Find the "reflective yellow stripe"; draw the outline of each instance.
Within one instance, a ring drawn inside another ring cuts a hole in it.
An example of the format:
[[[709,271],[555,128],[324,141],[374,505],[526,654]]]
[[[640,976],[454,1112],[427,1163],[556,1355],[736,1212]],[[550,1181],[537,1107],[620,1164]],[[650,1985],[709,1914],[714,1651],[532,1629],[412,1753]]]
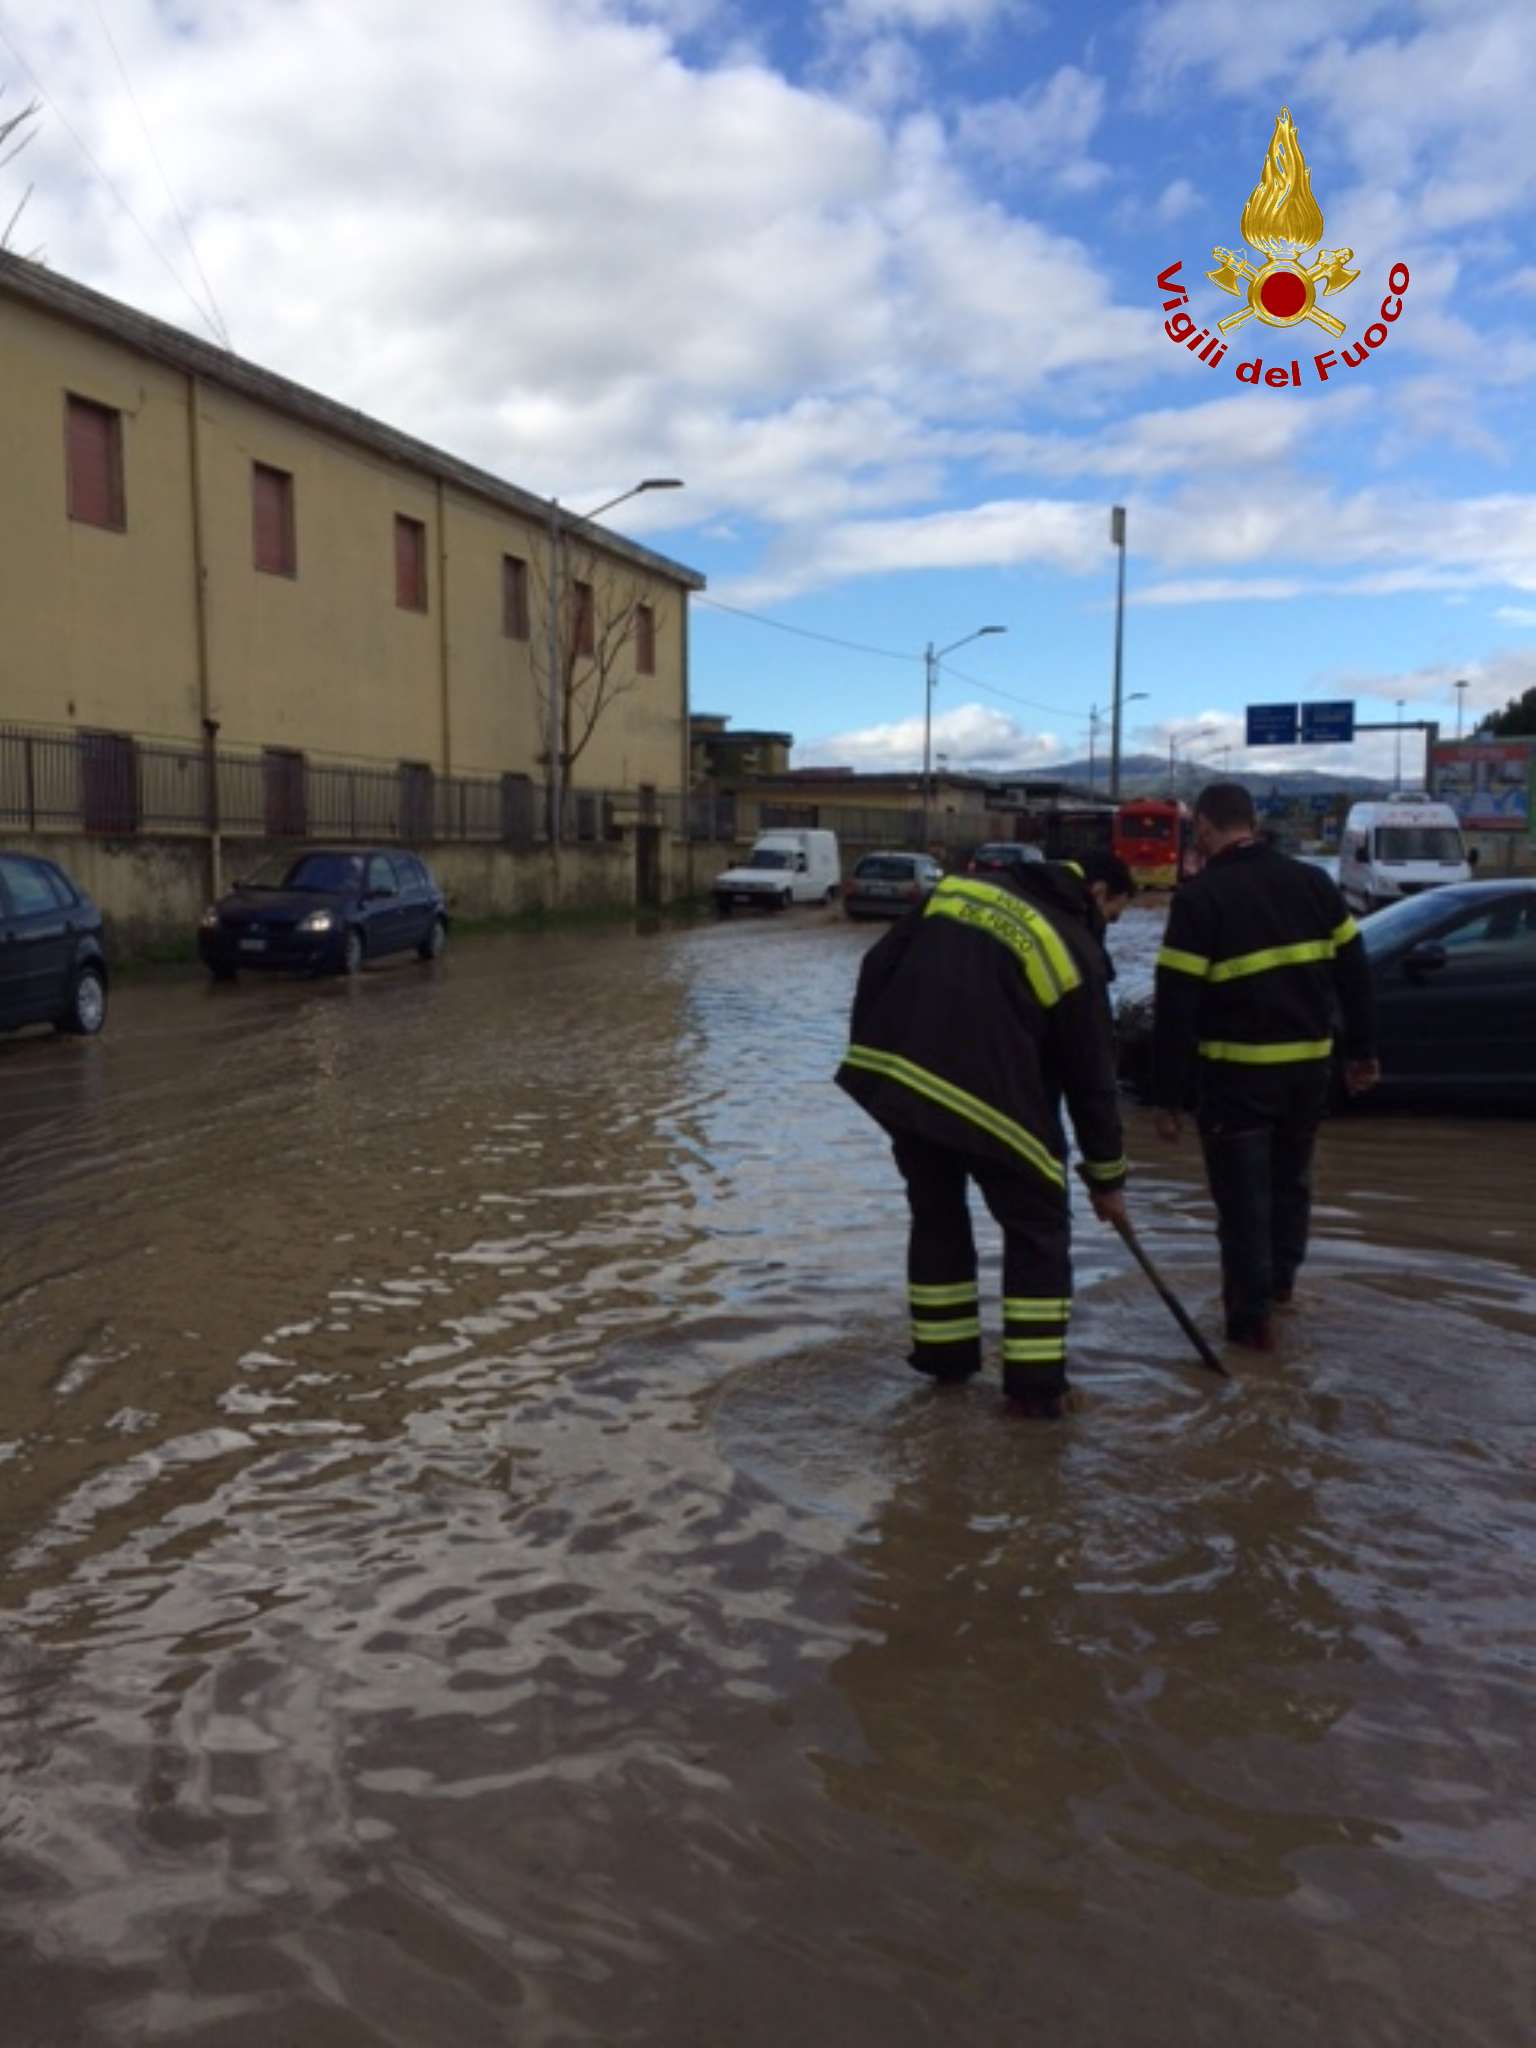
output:
[[[1156,959],[1156,966],[1184,973],[1199,979],[1206,979],[1212,971],[1210,958],[1164,946],[1159,952]]]
[[[1334,929],[1331,938],[1335,949],[1341,949],[1359,936],[1358,927],[1353,917],[1347,916],[1341,924]]]
[[[1333,1044],[1331,1038],[1315,1041],[1292,1042],[1265,1044],[1213,1041],[1201,1042],[1198,1048],[1200,1055],[1211,1060],[1257,1065],[1274,1065],[1326,1059],[1332,1054]]]
[[[1047,918],[1007,890],[969,878],[947,877],[935,889],[926,909],[928,915],[946,915],[987,930],[1010,946],[1023,965],[1037,999],[1047,1008],[1080,984],[1081,977],[1070,952]]]
[[[1334,941],[1330,938],[1265,949],[1217,963],[1211,969],[1210,978],[1213,983],[1225,982],[1284,967],[1331,960],[1335,951]]]
[[[979,1288],[976,1282],[948,1285],[932,1285],[918,1284],[908,1285],[909,1301],[913,1307],[937,1307],[966,1305],[979,1301]]]
[[[981,1319],[975,1318],[934,1323],[915,1320],[911,1324],[914,1340],[920,1343],[940,1344],[979,1339],[981,1335]]]
[[[1004,1363],[1052,1363],[1064,1360],[1066,1356],[1066,1343],[1064,1338],[1052,1339],[1012,1339],[1004,1338],[1002,1352]]]
[[[1058,864],[1081,880],[1086,880],[1085,872],[1081,865],[1075,860],[1065,859]]]
[[[1111,1180],[1125,1176],[1128,1172],[1128,1160],[1123,1156],[1117,1160],[1100,1162],[1083,1160],[1084,1173],[1093,1180]]]
[[[897,1055],[852,1044],[845,1055],[845,1064],[889,1078],[976,1126],[1021,1155],[1045,1177],[1059,1187],[1066,1187],[1065,1169],[1045,1145],[1021,1125],[959,1087]]]
[[[1070,1298],[1005,1298],[1003,1304],[1004,1320],[1030,1322],[1048,1322],[1065,1321],[1070,1317],[1072,1305]]]

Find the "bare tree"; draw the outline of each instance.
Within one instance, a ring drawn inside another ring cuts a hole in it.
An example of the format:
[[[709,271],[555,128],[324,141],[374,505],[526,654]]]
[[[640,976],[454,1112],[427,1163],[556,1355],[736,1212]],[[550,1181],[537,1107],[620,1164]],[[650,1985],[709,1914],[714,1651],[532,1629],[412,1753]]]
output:
[[[649,607],[646,588],[639,578],[616,571],[612,559],[567,532],[560,548],[556,666],[562,784],[569,790],[574,769],[615,703],[651,680],[638,666],[642,635],[650,635],[652,658],[662,625],[655,607]],[[550,649],[547,629],[551,566],[546,551],[530,579],[534,600],[530,622],[530,647],[548,759]]]
[[[14,114],[0,117],[0,170],[7,168],[34,138],[36,130],[32,125],[40,112],[40,103],[34,100]],[[0,252],[10,252],[14,231],[34,189],[28,184],[0,230]]]

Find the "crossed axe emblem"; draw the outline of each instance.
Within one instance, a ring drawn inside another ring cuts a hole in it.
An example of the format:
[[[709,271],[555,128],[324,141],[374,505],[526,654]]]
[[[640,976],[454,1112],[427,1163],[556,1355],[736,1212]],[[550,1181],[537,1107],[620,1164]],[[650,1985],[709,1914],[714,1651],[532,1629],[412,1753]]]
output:
[[[1309,265],[1298,260],[1271,262],[1256,271],[1244,256],[1227,248],[1218,247],[1212,250],[1219,267],[1207,273],[1208,279],[1230,295],[1248,297],[1249,304],[1218,322],[1220,332],[1235,330],[1257,314],[1274,324],[1293,324],[1294,319],[1308,319],[1336,338],[1344,333],[1347,324],[1316,306],[1317,297],[1346,289],[1361,273],[1347,267],[1355,252],[1350,248],[1320,251]],[[1261,294],[1263,283],[1278,271],[1298,278],[1305,288],[1306,302],[1289,321],[1281,321],[1263,313]]]

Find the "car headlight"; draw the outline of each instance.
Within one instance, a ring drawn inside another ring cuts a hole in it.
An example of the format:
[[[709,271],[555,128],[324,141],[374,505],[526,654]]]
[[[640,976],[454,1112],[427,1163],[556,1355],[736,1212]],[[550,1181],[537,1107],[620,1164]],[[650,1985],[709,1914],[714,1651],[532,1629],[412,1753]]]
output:
[[[201,921],[201,928],[205,930],[217,929],[220,921],[219,911],[217,905],[210,905],[203,914]]]
[[[301,934],[312,935],[320,935],[332,931],[335,927],[336,921],[334,913],[328,910],[318,910],[309,914],[300,922],[298,929]]]

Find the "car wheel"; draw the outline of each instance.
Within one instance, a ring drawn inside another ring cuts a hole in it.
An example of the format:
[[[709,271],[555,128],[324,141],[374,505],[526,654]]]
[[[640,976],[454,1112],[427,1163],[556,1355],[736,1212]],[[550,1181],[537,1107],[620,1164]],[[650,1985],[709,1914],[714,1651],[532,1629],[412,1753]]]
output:
[[[229,964],[209,964],[209,973],[212,980],[217,983],[234,983],[238,977],[238,970]]]
[[[716,898],[714,907],[717,918],[728,918],[732,915],[733,907],[730,903],[720,898]]]
[[[355,927],[348,929],[344,943],[340,972],[349,977],[355,976],[361,972],[366,956],[366,948],[362,932]]]
[[[784,891],[778,899],[778,909],[782,912],[787,912],[791,907],[793,899],[791,891]]]
[[[428,933],[418,946],[418,957],[425,961],[433,961],[441,958],[446,946],[446,928],[443,918],[435,918]]]
[[[93,1036],[100,1032],[105,1022],[107,1007],[107,993],[105,981],[97,968],[87,965],[76,975],[71,991],[68,1007],[58,1020],[58,1030],[70,1035]]]
[[[831,906],[836,902],[839,892],[836,885],[832,885],[827,888],[823,899],[826,905]]]

